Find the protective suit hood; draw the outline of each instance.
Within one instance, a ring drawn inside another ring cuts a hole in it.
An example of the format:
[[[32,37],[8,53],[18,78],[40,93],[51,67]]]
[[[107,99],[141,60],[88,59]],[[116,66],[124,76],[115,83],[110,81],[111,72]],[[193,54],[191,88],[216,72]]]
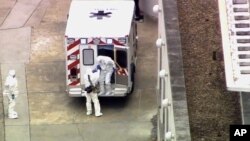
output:
[[[15,70],[10,70],[9,72],[9,76],[13,76],[11,77],[15,76]]]

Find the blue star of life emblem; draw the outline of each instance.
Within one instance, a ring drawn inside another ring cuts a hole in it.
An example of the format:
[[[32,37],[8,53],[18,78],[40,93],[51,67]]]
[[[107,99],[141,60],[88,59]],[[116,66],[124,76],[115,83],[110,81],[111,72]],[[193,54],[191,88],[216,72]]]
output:
[[[109,12],[105,12],[102,10],[100,10],[96,13],[92,12],[89,14],[91,14],[90,18],[95,17],[99,20],[103,19],[103,17],[108,17],[106,18],[112,17],[109,15],[113,13]]]

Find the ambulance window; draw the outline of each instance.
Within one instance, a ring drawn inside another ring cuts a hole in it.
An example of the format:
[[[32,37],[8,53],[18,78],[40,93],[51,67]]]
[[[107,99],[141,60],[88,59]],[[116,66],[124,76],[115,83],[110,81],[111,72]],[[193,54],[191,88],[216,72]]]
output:
[[[104,56],[108,56],[113,59],[114,59],[114,46],[112,45],[100,45],[96,46],[98,47],[98,57],[100,55]]]
[[[116,60],[119,65],[123,68],[126,68],[127,66],[127,52],[123,50],[117,50],[116,53]]]
[[[92,49],[84,49],[83,52],[83,65],[94,65],[94,50]]]

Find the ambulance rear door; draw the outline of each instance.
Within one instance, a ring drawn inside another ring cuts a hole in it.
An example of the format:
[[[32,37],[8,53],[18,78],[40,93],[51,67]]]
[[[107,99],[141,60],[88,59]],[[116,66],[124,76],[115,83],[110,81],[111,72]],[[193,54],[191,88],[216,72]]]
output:
[[[80,79],[81,84],[84,84],[84,74],[85,74],[87,69],[93,69],[95,65],[97,54],[96,45],[92,44],[91,45],[85,44],[81,44],[80,47],[80,75],[81,81]]]
[[[128,71],[130,66],[129,64],[128,57],[129,59],[129,54],[128,47],[120,46],[115,45],[114,52],[114,60],[116,64],[116,75],[115,79],[116,83],[118,86],[119,88],[119,84],[121,87],[127,87],[128,85],[129,71]]]

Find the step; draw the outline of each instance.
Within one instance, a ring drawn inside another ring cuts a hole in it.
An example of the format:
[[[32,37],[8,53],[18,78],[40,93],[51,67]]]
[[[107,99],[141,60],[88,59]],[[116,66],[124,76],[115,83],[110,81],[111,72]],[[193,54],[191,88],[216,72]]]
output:
[[[238,63],[241,62],[250,62],[250,59],[244,59],[238,58],[236,62]]]
[[[240,70],[250,70],[250,66],[240,66],[240,68],[239,66]]]
[[[244,24],[248,24],[249,23],[250,25],[250,20],[236,20],[232,19],[234,20],[229,20],[230,23],[235,24],[240,24],[240,23]]]
[[[249,8],[249,4],[242,4],[240,5],[232,5],[232,8],[247,8],[248,9]]]
[[[243,32],[250,31],[250,28],[234,28],[236,27],[232,28],[233,33],[234,32],[238,32],[242,31]]]
[[[250,16],[250,13],[248,12],[231,12],[231,15],[236,16]]]
[[[240,39],[250,39],[250,36],[249,35],[241,36],[237,35],[235,36],[231,36],[232,38],[237,40]]]
[[[243,54],[250,55],[250,51],[234,51],[233,53],[239,54]]]

